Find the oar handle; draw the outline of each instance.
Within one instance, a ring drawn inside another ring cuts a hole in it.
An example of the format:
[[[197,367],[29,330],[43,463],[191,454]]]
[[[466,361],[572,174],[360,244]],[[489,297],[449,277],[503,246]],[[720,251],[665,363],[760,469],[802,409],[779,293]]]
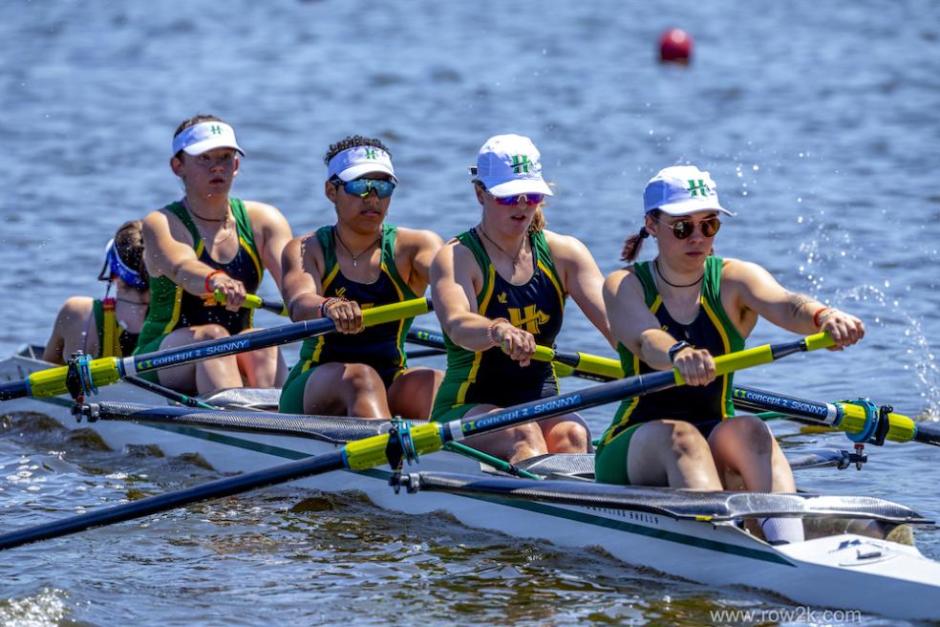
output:
[[[257,309],[262,309],[285,317],[289,316],[286,304],[279,302],[270,302],[254,294],[247,294],[242,304],[242,308]],[[219,304],[224,305],[226,302],[226,296],[222,291],[217,289],[212,296]]]

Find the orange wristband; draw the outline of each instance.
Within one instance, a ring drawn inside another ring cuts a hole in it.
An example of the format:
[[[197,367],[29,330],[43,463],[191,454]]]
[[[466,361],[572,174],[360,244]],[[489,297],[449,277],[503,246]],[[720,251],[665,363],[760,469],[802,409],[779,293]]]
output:
[[[826,312],[831,311],[831,307],[823,307],[813,314],[813,322],[815,327],[820,328],[822,323],[819,317]]]
[[[204,284],[205,288],[205,292],[211,294],[213,291],[210,285],[210,282],[213,277],[218,274],[224,274],[224,271],[220,269],[215,269],[206,275]]]

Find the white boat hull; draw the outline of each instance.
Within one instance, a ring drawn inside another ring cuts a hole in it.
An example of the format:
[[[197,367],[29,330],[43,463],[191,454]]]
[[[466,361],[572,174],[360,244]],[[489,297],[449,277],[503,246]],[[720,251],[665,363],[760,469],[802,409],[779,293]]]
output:
[[[546,540],[559,546],[582,547],[599,546],[621,561],[710,585],[738,585],[768,590],[804,605],[836,608],[907,619],[940,619],[940,563],[927,559],[915,547],[849,534],[830,536],[779,547],[770,546],[730,523],[712,524],[635,511],[554,504],[499,497],[429,492],[395,494],[387,483],[389,471],[376,469],[361,473],[342,471],[299,481],[304,488],[331,492],[361,490],[379,507],[415,515],[444,510],[471,527],[494,530],[519,537]],[[226,473],[258,470],[283,461],[336,450],[336,445],[307,438],[225,432],[177,425],[151,426],[122,421],[100,421],[91,426],[116,450],[131,444],[157,444],[168,456],[197,452],[216,469]],[[3,403],[3,412],[40,411],[74,427],[66,399],[23,399]],[[480,463],[452,453],[443,452],[422,458],[418,470],[480,474]],[[159,405],[166,400],[122,382],[104,389],[97,399]],[[47,364],[19,356],[0,363],[0,380],[18,379]]]

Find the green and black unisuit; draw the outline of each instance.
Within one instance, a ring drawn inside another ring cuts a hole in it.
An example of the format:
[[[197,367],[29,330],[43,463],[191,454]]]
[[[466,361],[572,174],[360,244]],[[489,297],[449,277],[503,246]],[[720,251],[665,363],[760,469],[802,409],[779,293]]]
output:
[[[99,344],[99,350],[95,358],[110,357],[124,357],[132,354],[138,342],[139,334],[130,333],[118,324],[115,312],[115,299],[110,297],[104,300],[93,299],[93,314],[96,325]]]
[[[387,387],[407,366],[403,343],[414,318],[409,318],[366,328],[361,333],[353,334],[332,333],[305,340],[300,351],[300,360],[291,370],[283,388],[280,401],[280,411],[286,413],[302,413],[304,388],[310,375],[318,365],[333,362],[366,364],[375,369]],[[315,235],[323,251],[325,264],[322,288],[324,296],[344,297],[357,302],[364,309],[413,299],[418,297],[399,274],[395,262],[396,226],[383,225],[380,247],[381,257],[379,278],[371,284],[358,283],[342,275],[336,254],[335,226],[324,226],[317,230]]]
[[[557,394],[558,383],[552,363],[534,362],[524,368],[496,347],[476,353],[457,346],[444,334],[447,356],[447,371],[434,403],[431,420],[445,421],[461,417],[478,403],[505,407]],[[529,235],[533,256],[533,275],[524,285],[514,286],[498,274],[476,231],[471,229],[456,238],[471,251],[483,274],[483,285],[477,297],[478,314],[493,319],[506,317],[514,326],[530,331],[539,345],[552,346],[561,328],[566,296],[544,234],[540,231]]]
[[[607,483],[630,483],[626,473],[626,455],[632,435],[638,425],[660,419],[686,420],[696,426],[706,435],[722,420],[734,414],[732,374],[721,376],[707,386],[682,386],[634,398],[621,403],[612,422],[603,435],[595,456],[596,480]],[[669,314],[656,287],[650,262],[641,262],[634,265],[633,270],[643,287],[646,305],[667,332],[678,340],[685,340],[695,347],[707,349],[714,357],[742,350],[745,342],[724,309],[720,296],[722,259],[710,255],[706,260],[703,279],[700,290],[699,311],[695,319],[688,325],[679,324]],[[618,342],[617,350],[626,377],[655,371]]]
[[[233,336],[252,326],[253,310],[246,307],[233,312],[218,304],[209,304],[202,298],[189,293],[165,276],[151,277],[149,283],[151,295],[150,307],[141,332],[135,354],[157,351],[164,337],[176,329],[209,324],[220,324]],[[181,220],[193,238],[193,247],[199,260],[213,268],[221,270],[231,277],[242,282],[247,293],[255,294],[263,276],[263,271],[250,222],[243,201],[231,197],[230,208],[235,221],[239,245],[238,251],[230,262],[223,264],[212,259],[206,250],[204,241],[186,209],[181,202],[173,202],[165,208]],[[156,382],[156,373],[148,373],[144,376]]]

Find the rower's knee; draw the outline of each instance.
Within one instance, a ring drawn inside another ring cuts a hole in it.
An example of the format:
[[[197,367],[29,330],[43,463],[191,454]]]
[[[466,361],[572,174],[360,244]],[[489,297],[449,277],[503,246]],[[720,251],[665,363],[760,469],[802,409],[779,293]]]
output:
[[[564,420],[556,422],[547,429],[543,429],[543,434],[545,441],[547,452],[556,453],[585,453],[589,451],[591,438],[589,428],[579,416],[566,416]]]
[[[754,416],[740,416],[728,419],[716,426],[709,438],[710,445],[714,450],[725,453],[735,451],[746,451],[757,456],[769,455],[774,447],[775,440],[769,427],[765,422]]]
[[[670,449],[677,459],[686,458],[698,458],[703,456],[709,449],[708,444],[698,429],[688,422],[674,422],[668,424],[669,430],[669,441]]]
[[[229,331],[224,327],[218,324],[206,324],[195,327],[191,327],[194,341],[199,341],[229,337],[230,335]]]
[[[352,363],[354,364],[345,364],[341,381],[357,394],[381,391],[384,395],[385,389],[384,384],[381,378],[373,368],[364,364]]]

